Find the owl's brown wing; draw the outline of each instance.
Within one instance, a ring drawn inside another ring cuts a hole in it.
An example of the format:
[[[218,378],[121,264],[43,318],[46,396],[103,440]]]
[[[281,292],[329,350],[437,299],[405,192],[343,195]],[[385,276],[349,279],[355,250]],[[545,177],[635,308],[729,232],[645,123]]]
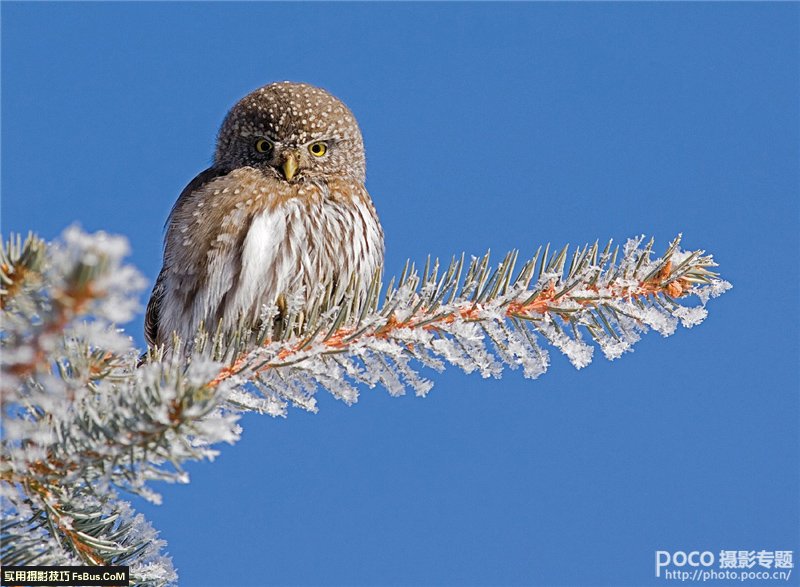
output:
[[[145,313],[144,332],[146,341],[151,347],[163,341],[159,340],[158,332],[160,311],[160,305],[164,295],[165,268],[163,265],[153,288]],[[170,216],[185,200],[189,198],[200,188],[217,178],[227,175],[228,171],[223,170],[215,167],[211,167],[198,174],[182,191],[171,211]]]
[[[148,346],[153,347],[156,343],[158,332],[159,310],[164,291],[163,292],[164,269],[162,268],[153,288],[147,307],[145,315],[144,330],[145,338]]]

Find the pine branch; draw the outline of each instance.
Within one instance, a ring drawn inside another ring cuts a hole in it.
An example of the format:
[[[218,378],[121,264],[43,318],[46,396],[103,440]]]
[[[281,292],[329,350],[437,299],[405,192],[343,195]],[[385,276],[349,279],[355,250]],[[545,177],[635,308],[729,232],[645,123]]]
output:
[[[396,287],[391,283],[379,304],[380,285],[376,278],[367,301],[359,307],[340,307],[326,314],[313,314],[300,336],[266,342],[241,354],[233,364],[223,369],[212,383],[233,380],[236,406],[283,415],[289,403],[313,410],[315,387],[322,387],[351,404],[357,397],[356,384],[381,385],[395,395],[411,387],[421,396],[428,392],[432,384],[413,369],[412,362],[439,370],[447,363],[481,375],[499,377],[504,366],[523,369],[525,377],[536,378],[548,370],[549,356],[542,343],[559,349],[579,369],[591,363],[595,343],[610,360],[627,351],[651,327],[666,336],[674,332],[678,322],[689,328],[706,318],[705,302],[731,287],[708,268],[716,265],[703,251],[684,252],[679,249],[680,235],[657,260],[652,260],[652,239],[642,247],[643,238],[629,240],[621,251],[609,243],[601,250],[597,243],[577,249],[568,257],[568,246],[551,254],[540,250],[515,273],[518,251],[509,252],[495,269],[491,267],[488,254],[465,263],[464,258],[454,258],[443,272],[438,261],[428,262],[421,273],[408,264]],[[696,296],[702,305],[685,307],[677,300]],[[217,358],[223,357],[225,346],[216,349]],[[286,322],[297,322],[297,317],[290,312]]]
[[[201,333],[187,344],[176,340],[169,350],[152,349],[145,364],[137,368],[139,351],[113,324],[128,321],[137,310],[136,296],[145,283],[139,274],[121,261],[128,251],[124,240],[101,233],[90,235],[69,228],[59,243],[47,245],[35,237],[11,238],[0,254],[3,429],[0,454],[0,485],[4,521],[0,529],[0,553],[5,564],[130,564],[134,584],[156,587],[174,582],[175,574],[154,531],[119,495],[130,492],[158,502],[151,481],[188,482],[183,463],[215,457],[214,444],[237,441],[239,413],[250,410],[283,416],[289,404],[315,411],[315,392],[322,387],[349,404],[358,400],[357,385],[381,385],[396,396],[409,388],[424,396],[433,385],[416,371],[422,366],[441,371],[446,364],[498,378],[505,365],[535,379],[549,368],[548,345],[561,350],[578,369],[590,363],[596,345],[611,359],[621,356],[650,327],[667,336],[681,323],[689,328],[706,318],[705,302],[731,287],[710,270],[715,263],[701,251],[681,252],[678,237],[659,258],[652,260],[652,243],[632,238],[622,249],[595,245],[549,252],[549,245],[515,270],[519,254],[513,250],[493,269],[488,258],[455,258],[444,268],[429,258],[421,272],[409,262],[400,277],[384,289],[377,274],[366,289],[356,283],[344,284],[346,303],[331,308],[331,300],[341,298],[341,291],[316,291],[314,307],[302,309],[300,292],[286,300],[277,337],[270,341],[278,308],[264,307],[260,332],[243,327],[233,333]],[[369,291],[363,301],[352,292]],[[684,304],[693,295],[701,304]]]
[[[134,515],[127,503],[119,499],[114,487],[146,494],[145,480],[156,477],[160,455],[131,434],[147,430],[148,416],[162,410],[163,402],[150,400],[150,410],[125,410],[126,405],[141,402],[147,391],[139,375],[134,376],[136,353],[129,340],[112,327],[112,322],[130,320],[137,306],[132,296],[145,282],[135,270],[119,263],[128,250],[125,240],[100,233],[92,237],[70,228],[60,244],[46,248],[43,242],[31,236],[21,247],[17,238],[2,252],[4,283],[2,323],[2,391],[4,424],[0,462],[0,487],[4,520],[0,530],[0,552],[4,564],[129,564],[136,585],[164,585],[175,580],[170,562],[159,554],[164,545],[141,516]],[[173,460],[174,448],[161,451]]]

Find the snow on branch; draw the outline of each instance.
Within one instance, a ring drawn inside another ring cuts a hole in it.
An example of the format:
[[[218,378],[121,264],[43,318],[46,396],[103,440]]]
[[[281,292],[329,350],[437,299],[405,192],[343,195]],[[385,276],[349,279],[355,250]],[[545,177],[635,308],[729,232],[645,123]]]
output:
[[[446,363],[486,377],[499,377],[504,367],[521,368],[526,377],[537,378],[549,367],[548,345],[560,350],[577,369],[590,364],[596,345],[611,360],[629,350],[650,327],[665,336],[672,334],[679,323],[690,328],[706,318],[705,302],[732,287],[708,269],[716,264],[702,251],[681,251],[679,235],[659,258],[652,259],[653,239],[644,244],[644,237],[630,239],[621,250],[610,242],[602,249],[597,243],[579,248],[570,254],[568,246],[552,253],[541,248],[516,271],[518,251],[509,252],[496,268],[491,266],[488,253],[467,263],[463,256],[454,259],[444,268],[429,259],[421,272],[408,263],[398,282],[391,281],[383,296],[377,277],[371,286],[369,299],[358,308],[342,306],[322,315],[312,311],[299,336],[272,341],[261,341],[218,374],[214,382],[234,380],[231,401],[243,407],[281,415],[290,403],[313,411],[315,390],[321,386],[350,404],[357,399],[356,384],[380,385],[396,396],[411,387],[418,395],[426,395],[433,383],[418,374],[416,364],[442,371]],[[302,319],[290,312],[285,321],[290,325]],[[700,305],[683,305],[678,301],[694,297]]]
[[[129,492],[158,502],[150,481],[189,482],[182,465],[189,460],[213,459],[218,442],[235,443],[240,433],[237,421],[243,410],[284,416],[289,405],[316,411],[315,392],[322,387],[349,404],[357,401],[359,384],[384,386],[394,396],[411,389],[424,396],[433,384],[418,371],[422,367],[440,371],[447,365],[498,378],[504,367],[521,368],[525,377],[536,378],[548,370],[550,346],[564,353],[577,369],[589,364],[597,346],[609,360],[621,356],[651,327],[666,337],[680,324],[690,328],[706,318],[705,302],[732,287],[709,269],[716,265],[703,251],[682,251],[677,237],[660,256],[653,258],[653,240],[631,239],[622,247],[588,245],[570,252],[568,246],[551,253],[548,247],[521,263],[515,250],[493,267],[487,255],[466,261],[463,255],[444,266],[429,259],[421,271],[408,262],[401,276],[384,287],[376,274],[365,300],[351,294],[343,305],[329,307],[339,292],[316,292],[314,307],[301,309],[299,294],[287,300],[285,309],[263,308],[261,331],[243,328],[232,334],[200,332],[193,341],[175,341],[169,350],[152,348],[142,360],[131,339],[114,325],[133,318],[145,279],[123,260],[129,249],[123,238],[69,228],[59,242],[49,245],[34,236],[10,238],[0,253],[3,435],[0,446],[0,493],[3,523],[0,527],[0,555],[5,564],[55,564],[130,565],[133,584],[153,587],[174,583],[176,575],[155,530],[120,497]],[[349,284],[352,292],[365,290],[358,284]]]

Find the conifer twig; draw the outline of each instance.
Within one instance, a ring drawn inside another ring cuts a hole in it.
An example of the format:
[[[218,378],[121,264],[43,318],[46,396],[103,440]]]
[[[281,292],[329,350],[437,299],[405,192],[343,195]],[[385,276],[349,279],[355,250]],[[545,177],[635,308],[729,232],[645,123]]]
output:
[[[131,319],[138,308],[136,295],[145,282],[134,268],[122,263],[128,247],[124,239],[100,233],[90,235],[71,227],[56,244],[47,244],[34,236],[10,238],[0,253],[3,435],[0,441],[0,492],[3,520],[0,530],[0,554],[4,564],[130,564],[133,584],[154,587],[175,583],[176,575],[154,530],[120,496],[132,492],[158,503],[151,481],[189,482],[182,465],[189,460],[213,459],[219,442],[235,443],[241,433],[236,421],[244,410],[284,416],[289,405],[316,411],[315,392],[322,387],[349,404],[357,401],[359,385],[382,386],[395,396],[409,388],[424,396],[433,384],[417,371],[422,367],[441,370],[448,364],[485,376],[500,376],[504,367],[522,368],[525,377],[538,378],[549,367],[548,345],[558,349],[579,369],[590,362],[596,345],[610,360],[621,356],[650,328],[669,336],[680,322],[689,328],[706,318],[705,302],[731,287],[711,270],[715,262],[702,251],[682,252],[677,237],[660,257],[652,259],[653,240],[631,239],[622,247],[589,245],[570,251],[568,246],[551,253],[549,245],[525,262],[512,250],[493,268],[488,254],[466,261],[462,254],[445,266],[429,258],[421,272],[412,263],[384,289],[377,273],[365,289],[353,282],[343,304],[331,307],[334,291],[317,292],[313,308],[300,308],[301,295],[287,296],[279,337],[269,340],[277,308],[263,307],[261,331],[200,332],[193,341],[175,341],[170,350],[151,349],[143,365],[131,340],[114,325]],[[365,300],[351,292],[368,290]]]

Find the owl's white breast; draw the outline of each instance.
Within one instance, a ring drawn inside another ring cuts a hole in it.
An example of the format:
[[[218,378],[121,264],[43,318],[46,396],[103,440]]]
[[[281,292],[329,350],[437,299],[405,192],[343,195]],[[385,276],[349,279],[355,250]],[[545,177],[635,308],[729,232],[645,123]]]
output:
[[[265,296],[275,297],[286,288],[287,284],[291,248],[286,241],[288,211],[281,206],[271,211],[264,211],[253,219],[244,241],[241,254],[241,269],[236,289],[230,304],[226,309],[227,319],[234,320],[236,315],[250,311],[259,300]],[[273,303],[275,299],[268,299],[261,303]]]

